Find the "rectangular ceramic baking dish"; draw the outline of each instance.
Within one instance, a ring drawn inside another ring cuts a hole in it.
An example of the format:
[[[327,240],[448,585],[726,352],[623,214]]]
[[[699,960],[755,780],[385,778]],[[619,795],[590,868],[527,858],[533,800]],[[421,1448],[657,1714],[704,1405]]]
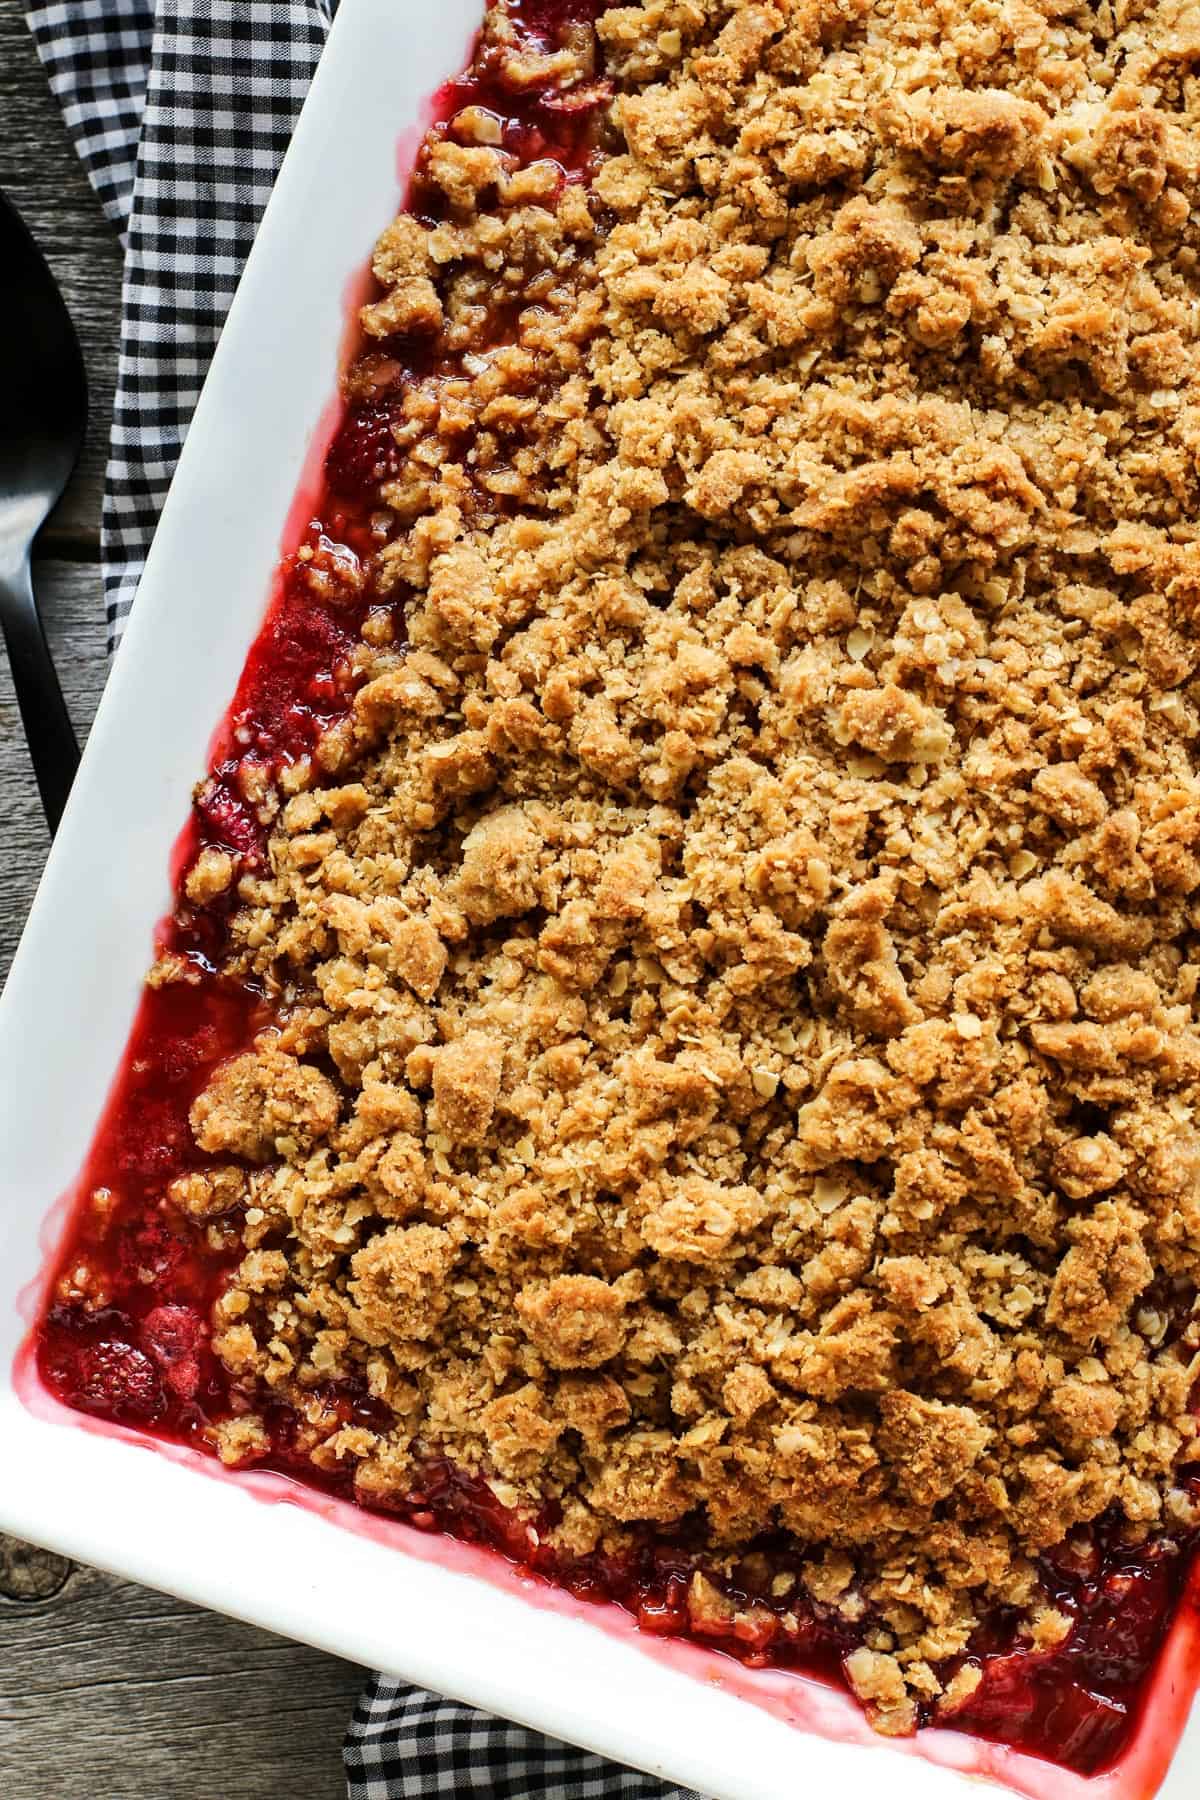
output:
[[[933,1731],[899,1747],[875,1739],[848,1698],[790,1676],[752,1672],[713,1652],[644,1638],[618,1610],[576,1607],[498,1560],[307,1495],[268,1475],[221,1476],[204,1458],[139,1442],[136,1432],[86,1425],[42,1393],[20,1353],[63,1214],[50,1210],[80,1169],[132,1019],[156,920],[168,906],[168,861],[213,729],[225,709],[264,608],[283,536],[300,523],[306,477],[329,429],[348,300],[375,234],[392,215],[431,92],[464,63],[482,0],[345,0],[220,343],[68,810],[0,1007],[0,1527],[72,1556],[375,1667],[380,1667],[727,1800],[835,1793],[859,1800],[886,1784],[894,1800],[963,1800],[980,1775],[1027,1794],[1071,1800],[1183,1800],[1200,1792],[1200,1708],[1166,1770],[1170,1741],[1188,1704],[1185,1669],[1198,1631],[1195,1580],[1131,1752],[1116,1772],[1090,1781],[959,1735]]]

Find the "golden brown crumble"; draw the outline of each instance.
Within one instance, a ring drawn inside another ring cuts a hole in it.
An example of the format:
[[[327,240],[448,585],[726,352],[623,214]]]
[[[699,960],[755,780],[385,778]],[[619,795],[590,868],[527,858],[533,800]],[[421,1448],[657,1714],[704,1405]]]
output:
[[[410,384],[396,435],[403,462],[377,495],[386,543],[369,567],[317,554],[311,579],[406,598],[407,643],[369,628],[354,709],[262,804],[270,867],[239,873],[234,957],[277,998],[282,1026],[219,1073],[192,1113],[198,1143],[231,1163],[177,1184],[176,1203],[202,1221],[237,1209],[247,1257],[218,1310],[218,1350],[234,1373],[289,1400],[356,1374],[395,1415],[390,1430],[311,1424],[314,1462],[351,1465],[364,1498],[406,1493],[431,1457],[483,1474],[518,1509],[559,1498],[565,1549],[620,1548],[633,1527],[702,1517],[718,1562],[776,1524],[806,1544],[808,1594],[874,1626],[846,1670],[882,1730],[909,1730],[920,1702],[959,1706],[980,1678],[960,1656],[987,1608],[1016,1607],[1035,1646],[1062,1638],[1032,1558],[1108,1511],[1136,1538],[1189,1520],[1200,1242],[1196,924],[1200,923],[1200,230],[1200,8],[1183,0],[647,0],[603,13],[598,30],[615,90],[607,156],[589,187],[505,154],[484,116],[463,118],[426,158],[433,223],[402,216],[381,237],[352,396],[369,393],[397,332],[438,352]],[[208,855],[187,880],[196,905],[223,894],[235,871]],[[688,1602],[697,1631],[732,1603],[699,1573]],[[251,1417],[222,1430],[222,1457],[252,1459],[263,1441]]]

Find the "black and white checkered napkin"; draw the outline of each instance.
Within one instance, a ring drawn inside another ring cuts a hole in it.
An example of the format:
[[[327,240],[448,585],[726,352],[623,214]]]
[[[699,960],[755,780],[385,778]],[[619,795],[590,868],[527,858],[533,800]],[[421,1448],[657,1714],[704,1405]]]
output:
[[[323,45],[336,0],[54,0],[27,8],[28,23],[77,148],[125,251],[120,359],[102,522],[102,553],[110,643],[121,633],[198,393],[256,227]],[[365,1686],[344,1743],[349,1800],[427,1800],[434,1796],[477,1792],[509,1800],[545,1795],[570,1800],[695,1800],[682,1790],[411,1686],[376,1675]],[[396,0],[397,4],[436,4],[436,0]]]
[[[351,1721],[344,1748],[349,1800],[429,1800],[433,1796],[474,1795],[513,1800],[542,1795],[560,1800],[699,1800],[698,1795],[429,1692],[375,1674],[367,1682]]]
[[[97,193],[123,241],[125,256],[118,379],[102,516],[102,558],[111,648],[120,636],[195,403],[241,269],[323,45],[333,8],[329,0],[56,0],[27,8],[27,17],[53,89]]]

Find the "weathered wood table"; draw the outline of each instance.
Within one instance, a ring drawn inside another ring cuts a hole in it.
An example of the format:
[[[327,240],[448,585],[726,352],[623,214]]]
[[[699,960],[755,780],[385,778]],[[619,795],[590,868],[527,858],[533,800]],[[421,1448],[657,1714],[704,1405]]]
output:
[[[339,1744],[362,1672],[334,1659],[0,1538],[0,1794],[7,1800],[340,1800],[344,1793]],[[82,467],[40,542],[35,576],[71,711],[82,732],[91,719],[105,673],[103,611],[98,566],[98,518],[116,358],[120,288],[120,252],[66,136],[24,25],[19,0],[0,0],[0,183],[23,213],[54,266],[83,341],[92,399],[91,425]],[[46,853],[47,839],[5,661],[0,653],[0,983],[8,968]]]

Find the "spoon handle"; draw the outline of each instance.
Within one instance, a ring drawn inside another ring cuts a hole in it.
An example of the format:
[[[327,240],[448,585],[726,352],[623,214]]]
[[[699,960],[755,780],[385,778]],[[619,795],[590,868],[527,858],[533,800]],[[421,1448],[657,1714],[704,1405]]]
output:
[[[0,576],[0,610],[14,686],[42,803],[52,836],[57,829],[81,755],[34,601],[30,567],[28,560],[13,574]]]

